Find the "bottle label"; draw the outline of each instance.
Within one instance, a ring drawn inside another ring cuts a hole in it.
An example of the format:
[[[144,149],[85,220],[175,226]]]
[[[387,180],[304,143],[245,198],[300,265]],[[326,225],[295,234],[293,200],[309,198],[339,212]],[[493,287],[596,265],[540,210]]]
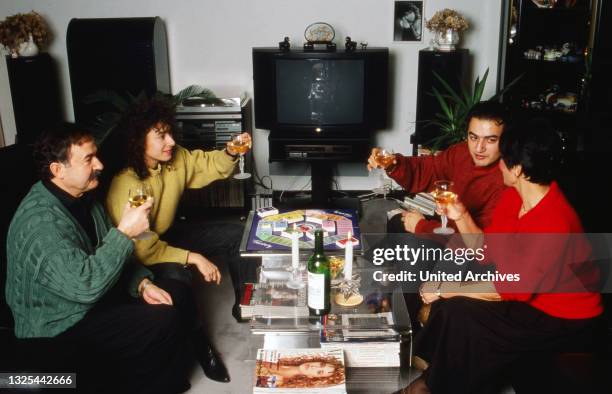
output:
[[[308,307],[314,309],[320,310],[325,308],[324,296],[325,288],[325,274],[320,274],[308,272]]]

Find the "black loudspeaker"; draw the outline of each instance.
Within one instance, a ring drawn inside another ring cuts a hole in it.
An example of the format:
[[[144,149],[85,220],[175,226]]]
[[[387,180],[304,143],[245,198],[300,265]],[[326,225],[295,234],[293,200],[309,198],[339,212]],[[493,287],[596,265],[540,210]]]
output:
[[[7,68],[16,127],[16,143],[30,145],[44,129],[62,120],[63,116],[59,92],[58,71],[55,63],[48,53],[42,53],[36,56],[12,58],[7,55]]]
[[[113,91],[123,97],[136,96],[143,92],[149,96],[157,92],[170,93],[170,81],[166,32],[163,21],[158,17],[144,18],[73,19],[71,19],[67,32],[67,49],[75,119],[77,123],[88,125],[95,124],[99,115],[114,109],[107,104],[96,103],[96,104],[87,103],[88,97],[106,90]]]
[[[417,92],[417,98],[416,121],[415,132],[411,139],[413,146],[413,154],[416,154],[418,144],[425,144],[440,134],[434,125],[429,124],[430,121],[435,119],[435,114],[442,111],[440,105],[432,93],[434,87],[444,94],[445,92],[441,84],[434,75],[436,73],[456,91],[460,91],[459,89],[464,86],[468,65],[469,54],[467,49],[456,49],[458,50],[447,52],[424,50],[419,50],[419,62]]]

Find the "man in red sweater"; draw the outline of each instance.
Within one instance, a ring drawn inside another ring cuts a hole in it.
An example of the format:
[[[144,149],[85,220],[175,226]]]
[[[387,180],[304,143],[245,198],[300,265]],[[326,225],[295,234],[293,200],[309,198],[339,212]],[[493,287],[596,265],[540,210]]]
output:
[[[504,188],[503,179],[498,166],[498,161],[500,157],[499,140],[506,123],[506,115],[502,105],[495,102],[482,102],[474,106],[468,117],[467,142],[456,143],[436,156],[406,157],[397,153],[394,162],[385,168],[375,161],[375,157],[379,148],[373,148],[368,161],[368,169],[381,168],[409,193],[415,193],[433,190],[434,182],[438,180],[449,180],[454,183],[453,189],[465,205],[478,225],[483,228],[490,224],[494,208]],[[428,220],[420,212],[408,211],[396,216],[392,220],[401,219],[405,232],[416,233],[432,233],[433,229],[440,226],[440,222],[436,220]],[[454,223],[448,223],[454,227]]]

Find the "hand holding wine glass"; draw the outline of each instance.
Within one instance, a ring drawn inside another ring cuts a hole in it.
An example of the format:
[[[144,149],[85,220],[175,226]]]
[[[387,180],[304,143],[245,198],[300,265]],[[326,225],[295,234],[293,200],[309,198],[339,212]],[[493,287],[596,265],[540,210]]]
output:
[[[233,135],[231,140],[227,143],[227,150],[230,154],[235,155],[237,154],[240,155],[239,164],[239,168],[240,172],[234,175],[234,178],[239,179],[247,179],[251,177],[251,173],[244,173],[244,155],[251,147],[252,143],[250,135],[246,133],[239,134]]]
[[[382,172],[381,174],[380,185],[379,187],[373,189],[373,193],[374,192],[378,194],[383,194],[383,198],[386,198],[386,194],[390,191],[391,187],[391,181],[386,175],[386,169],[390,167],[395,161],[395,154],[392,149],[374,148],[370,157],[368,166],[375,168],[380,168]]]
[[[137,238],[138,236],[149,228],[149,221],[148,216],[154,200],[150,198],[144,201],[141,205],[135,208],[128,202],[126,203],[120,220],[116,228],[130,238]]]
[[[146,212],[149,213],[153,203],[153,193],[150,185],[143,182],[139,182],[128,190],[128,199],[129,205],[133,208],[137,208],[142,206],[149,201],[149,206]],[[140,240],[148,239],[155,234],[147,228],[147,229],[133,238]]]
[[[440,208],[445,209],[446,205],[455,201],[456,197],[457,197],[453,190],[453,182],[446,180],[440,180],[435,182],[434,183],[434,189],[432,192],[436,202],[440,207]],[[434,229],[433,232],[437,234],[443,234],[448,235],[454,233],[454,229],[447,227],[447,216],[442,213],[441,218],[442,226]]]
[[[391,165],[396,163],[395,155],[393,150],[389,150],[378,147],[373,148],[369,157],[367,166],[369,171],[376,168],[379,168],[386,171]]]

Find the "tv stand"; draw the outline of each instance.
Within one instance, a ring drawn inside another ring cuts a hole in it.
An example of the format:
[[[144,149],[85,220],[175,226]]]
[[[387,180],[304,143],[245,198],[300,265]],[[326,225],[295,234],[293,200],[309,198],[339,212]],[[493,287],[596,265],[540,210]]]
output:
[[[332,179],[333,175],[332,171],[335,164],[323,161],[314,161],[310,163],[311,167],[311,198],[313,206],[324,208],[329,204],[332,190]]]

